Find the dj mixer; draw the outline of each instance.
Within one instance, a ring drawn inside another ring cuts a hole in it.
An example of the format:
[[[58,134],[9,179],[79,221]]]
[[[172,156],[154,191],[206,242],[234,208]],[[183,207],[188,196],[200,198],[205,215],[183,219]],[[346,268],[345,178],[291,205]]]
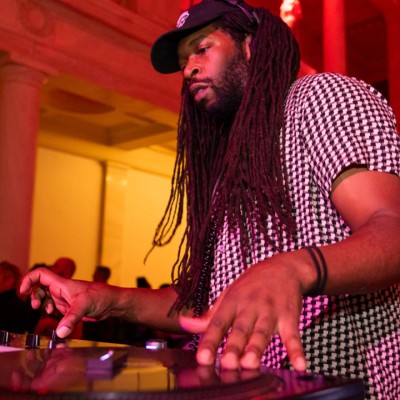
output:
[[[195,360],[194,352],[150,346],[154,350],[131,346],[71,339],[62,340],[53,335],[49,338],[36,335],[20,335],[7,332],[0,332],[0,399],[15,399],[80,400],[84,399],[101,400],[129,400],[133,399],[156,400],[192,400],[203,399],[230,400],[297,399],[308,400],[321,399],[325,400],[364,399],[364,386],[362,381],[283,370],[263,368],[256,370],[239,370],[231,371],[221,369],[218,362],[212,367],[199,366]]]

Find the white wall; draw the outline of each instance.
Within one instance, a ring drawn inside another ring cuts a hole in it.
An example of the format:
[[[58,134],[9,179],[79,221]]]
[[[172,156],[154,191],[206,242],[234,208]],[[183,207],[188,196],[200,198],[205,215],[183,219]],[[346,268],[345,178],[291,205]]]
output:
[[[37,160],[30,261],[31,265],[40,262],[51,264],[60,256],[69,256],[77,262],[77,270],[74,278],[91,280],[94,268],[99,262],[99,252],[100,224],[102,212],[102,189],[103,171],[99,162],[89,159],[39,147]],[[175,260],[182,230],[170,245],[164,248],[154,250],[145,266],[143,260],[150,246],[157,225],[163,214],[170,191],[170,178],[131,169],[128,173],[124,226],[122,245],[122,263],[119,270],[112,270],[110,283],[127,287],[136,286],[136,277],[145,276],[153,288],[170,281],[171,268]]]
[[[124,243],[123,264],[121,272],[125,278],[129,281],[130,277],[142,276],[146,276],[152,287],[157,287],[163,283],[170,283],[172,266],[177,256],[178,247],[183,231],[182,227],[174,238],[173,242],[166,246],[161,248],[155,248],[148,258],[145,266],[143,260],[151,247],[152,241],[156,228],[164,212],[169,196],[171,184],[170,179],[163,177],[138,171],[131,170],[128,176],[127,208],[126,217],[126,231]]]
[[[98,249],[98,235],[100,216],[102,173],[99,163],[91,160],[42,148],[38,148],[36,169],[33,218],[30,258],[30,264],[41,262],[51,264],[59,257],[66,256],[74,259],[77,264],[77,270],[74,277],[81,279],[91,279],[92,270],[96,264]]]

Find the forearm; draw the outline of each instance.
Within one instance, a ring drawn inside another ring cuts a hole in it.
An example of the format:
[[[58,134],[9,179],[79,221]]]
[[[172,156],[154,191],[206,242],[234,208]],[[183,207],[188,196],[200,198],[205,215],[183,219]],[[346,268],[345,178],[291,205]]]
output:
[[[116,288],[116,300],[113,308],[112,315],[122,318],[129,321],[142,324],[154,328],[172,332],[182,332],[178,320],[177,315],[168,316],[171,307],[176,299],[177,295],[173,287],[162,289],[146,289]]]
[[[382,289],[392,284],[400,282],[400,217],[384,215],[371,218],[368,224],[361,228],[347,239],[334,245],[327,246],[322,249],[327,263],[329,276],[326,288],[326,294],[339,294],[343,293],[356,294],[368,292]]]
[[[346,171],[338,177],[334,184],[331,196],[333,204],[352,231],[352,235],[339,243],[325,246],[321,248],[327,263],[328,279],[325,291],[326,294],[354,294],[380,290],[392,284],[400,282],[400,181],[398,176],[392,174],[366,170],[362,168],[354,168]],[[310,274],[308,274],[308,283],[310,280]],[[311,262],[308,256],[309,267]]]
[[[329,295],[344,294],[359,294],[382,289],[392,284],[400,282],[400,217],[392,215],[373,216],[367,225],[360,228],[348,238],[335,244],[320,247],[326,261],[328,273],[328,278],[324,293]],[[296,267],[304,294],[313,288],[317,279],[315,267],[311,258],[308,253],[302,250],[297,262]]]
[[[39,268],[26,275],[21,284],[21,294],[26,296],[30,295],[32,300],[32,306],[37,309],[43,302],[46,307],[46,311],[50,313],[56,308],[64,315],[57,329],[57,334],[61,337],[67,337],[78,323],[83,319],[91,321],[102,320],[112,317],[117,317],[158,329],[176,332],[182,332],[177,320],[177,316],[168,317],[169,311],[177,296],[172,287],[158,290],[133,288],[122,288],[115,286],[101,283],[79,280],[65,279],[44,268]]]

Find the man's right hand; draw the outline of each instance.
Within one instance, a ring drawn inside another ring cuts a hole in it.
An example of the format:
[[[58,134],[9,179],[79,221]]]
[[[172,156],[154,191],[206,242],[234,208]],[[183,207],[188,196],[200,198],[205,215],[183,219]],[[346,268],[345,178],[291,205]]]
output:
[[[56,307],[64,316],[59,323],[56,332],[60,338],[65,338],[70,334],[78,322],[82,320],[101,320],[109,317],[118,296],[117,294],[118,288],[110,285],[85,281],[67,279],[63,278],[44,268],[39,268],[25,275],[21,283],[20,290],[21,296],[30,296],[32,308],[37,309],[43,304],[47,313],[52,313]]]

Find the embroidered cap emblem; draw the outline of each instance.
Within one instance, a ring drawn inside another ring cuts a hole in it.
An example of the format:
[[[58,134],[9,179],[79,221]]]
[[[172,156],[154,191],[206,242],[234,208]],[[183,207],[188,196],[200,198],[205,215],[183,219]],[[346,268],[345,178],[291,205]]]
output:
[[[176,27],[179,28],[180,28],[184,25],[186,21],[189,16],[189,12],[188,11],[184,11],[186,12],[182,13],[178,19]]]

